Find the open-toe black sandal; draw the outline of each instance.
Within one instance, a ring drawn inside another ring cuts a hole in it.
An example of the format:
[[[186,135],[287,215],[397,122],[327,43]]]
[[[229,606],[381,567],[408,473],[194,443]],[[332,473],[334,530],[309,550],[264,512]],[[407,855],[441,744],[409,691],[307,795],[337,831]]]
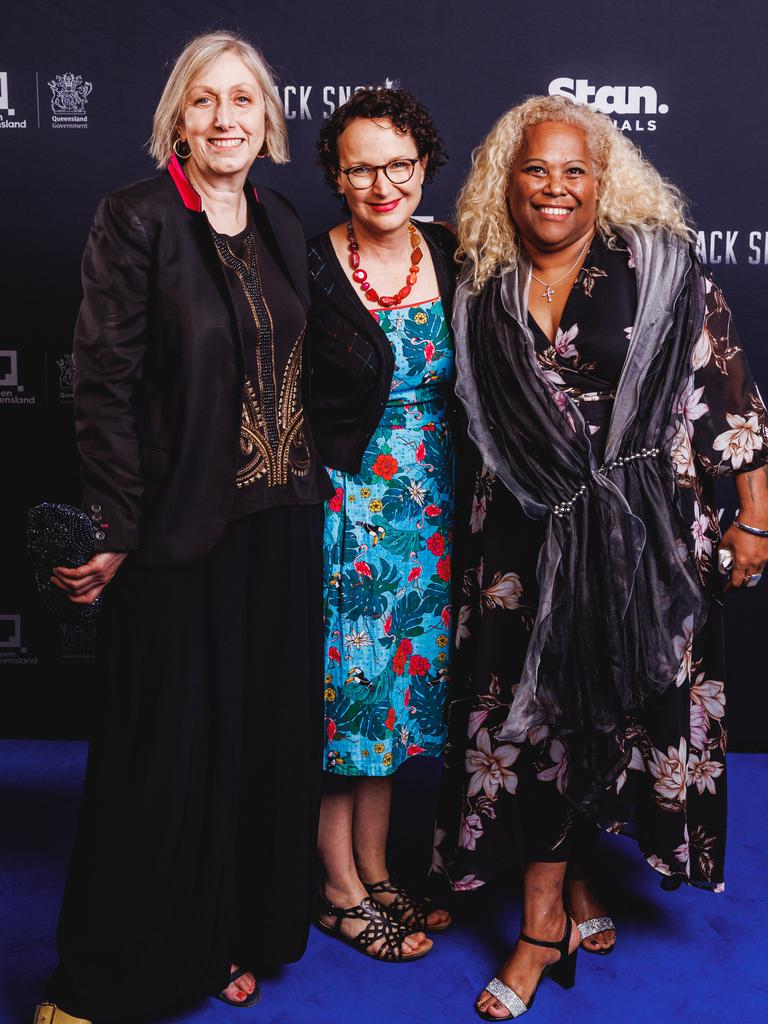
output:
[[[427,922],[428,915],[433,908],[429,899],[418,900],[397,884],[390,877],[379,882],[371,884],[364,883],[368,893],[376,899],[381,894],[394,895],[394,899],[390,904],[379,900],[389,914],[397,919],[408,929],[409,933],[430,931],[435,932],[443,931],[450,927],[451,921],[435,927],[430,927]]]
[[[420,952],[405,954],[402,949],[402,943],[409,934],[405,925],[390,914],[374,898],[366,897],[357,905],[347,908],[340,908],[331,903],[324,896],[319,896],[317,925],[330,935],[341,940],[371,958],[382,962],[403,963],[421,958],[431,951],[432,946]],[[344,919],[364,921],[368,922],[363,930],[355,936],[346,935],[341,929]],[[333,925],[328,925],[320,919],[320,915],[336,918]],[[370,951],[370,947],[379,940],[383,940],[377,952]]]
[[[261,999],[261,992],[257,983],[253,992],[245,999],[241,1001],[229,999],[223,992],[216,994],[215,998],[231,1006],[247,1008],[256,1005]],[[239,968],[234,970],[230,973],[228,985],[249,972],[249,968]]]
[[[504,1021],[519,1017],[532,1007],[538,989],[543,979],[548,976],[564,989],[570,989],[575,983],[576,957],[579,947],[569,954],[569,948],[572,931],[572,921],[568,916],[562,939],[558,942],[538,940],[520,932],[519,940],[535,946],[559,950],[560,958],[543,969],[528,1003],[524,1002],[514,990],[495,977],[485,987],[488,992],[509,1011],[508,1016],[498,1017],[475,1007],[477,1013],[483,1020]]]

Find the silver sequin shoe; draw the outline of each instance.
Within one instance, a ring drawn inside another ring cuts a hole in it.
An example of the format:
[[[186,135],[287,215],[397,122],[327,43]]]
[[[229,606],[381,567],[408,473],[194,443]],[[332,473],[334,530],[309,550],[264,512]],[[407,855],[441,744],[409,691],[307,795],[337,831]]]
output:
[[[616,927],[611,917],[607,916],[599,916],[588,919],[577,926],[582,942],[587,939],[603,931],[611,930],[616,931]],[[587,953],[604,956],[612,953],[616,944],[615,938],[614,942],[609,946],[605,948],[595,949],[584,946],[580,947]]]
[[[568,917],[562,939],[558,942],[537,940],[520,932],[519,940],[538,947],[557,949],[560,954],[560,959],[545,967],[542,971],[528,1003],[524,1002],[514,990],[495,977],[486,986],[486,990],[509,1011],[509,1016],[497,1017],[475,1007],[478,1014],[483,1020],[502,1021],[517,1018],[531,1008],[542,980],[548,976],[564,989],[572,988],[575,983],[576,959],[578,948],[569,954],[569,948],[572,931],[572,920]]]

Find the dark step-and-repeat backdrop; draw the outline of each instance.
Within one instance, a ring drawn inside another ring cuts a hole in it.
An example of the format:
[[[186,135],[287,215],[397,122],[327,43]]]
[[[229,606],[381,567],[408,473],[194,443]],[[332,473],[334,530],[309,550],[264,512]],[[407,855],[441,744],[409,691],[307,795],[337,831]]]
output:
[[[768,6],[763,0],[595,0],[585,5],[566,0],[412,0],[408,3],[321,0],[212,2],[200,0],[132,0],[128,2],[8,2],[0,12],[0,418],[2,422],[2,519],[0,575],[0,736],[80,736],[86,734],[90,701],[99,684],[92,659],[62,649],[55,630],[35,602],[24,546],[25,509],[41,500],[80,501],[73,439],[71,334],[80,298],[79,262],[93,212],[101,194],[154,172],[145,150],[154,109],[171,60],[190,36],[215,27],[237,28],[259,44],[276,71],[289,126],[292,162],[282,169],[258,164],[259,179],[288,195],[311,234],[340,220],[340,211],[314,163],[314,142],[324,119],[360,84],[400,83],[430,108],[446,140],[451,160],[426,193],[421,213],[449,220],[458,186],[467,172],[471,151],[501,113],[529,94],[563,93],[608,112],[662,172],[687,192],[700,232],[700,251],[726,292],[759,382],[768,390],[768,197],[768,118],[765,113]],[[767,587],[729,598],[729,674],[732,747],[765,750]],[[726,488],[721,501],[729,516],[734,501]]]

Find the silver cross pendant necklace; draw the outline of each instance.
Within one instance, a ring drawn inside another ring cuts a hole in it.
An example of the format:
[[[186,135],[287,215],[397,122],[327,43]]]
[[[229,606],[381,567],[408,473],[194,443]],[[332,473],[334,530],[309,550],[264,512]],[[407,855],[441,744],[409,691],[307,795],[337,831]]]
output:
[[[546,298],[547,302],[551,303],[557,286],[570,275],[573,270],[582,258],[593,237],[592,235],[585,242],[576,259],[564,274],[554,282],[548,283],[542,280],[533,273],[531,269],[529,277],[545,287],[545,291],[541,295]]]

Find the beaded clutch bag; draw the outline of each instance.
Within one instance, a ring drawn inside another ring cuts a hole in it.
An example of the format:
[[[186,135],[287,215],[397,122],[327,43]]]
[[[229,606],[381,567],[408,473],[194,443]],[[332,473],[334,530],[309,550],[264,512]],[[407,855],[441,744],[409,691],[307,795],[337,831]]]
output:
[[[65,504],[43,503],[29,509],[27,516],[27,549],[32,565],[36,588],[44,605],[56,618],[61,628],[65,649],[73,644],[78,648],[91,645],[93,631],[100,607],[100,599],[89,605],[72,603],[65,594],[50,582],[51,571],[55,566],[76,567],[88,561],[94,552],[94,525],[83,510]]]

